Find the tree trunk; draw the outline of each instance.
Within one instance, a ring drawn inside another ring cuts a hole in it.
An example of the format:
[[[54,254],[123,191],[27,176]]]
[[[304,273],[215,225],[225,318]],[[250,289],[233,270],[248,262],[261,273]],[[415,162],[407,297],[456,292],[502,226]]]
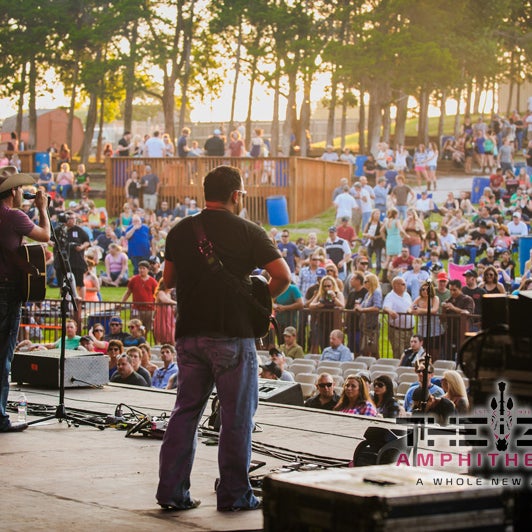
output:
[[[130,52],[128,60],[126,64],[124,84],[125,84],[124,120],[124,131],[132,131],[133,113],[133,103],[135,87],[135,71],[138,43],[138,21],[134,21],[131,31],[130,44]]]
[[[396,103],[397,111],[396,109],[395,132],[395,146],[400,145],[398,144],[404,145],[405,141],[406,121],[407,119],[408,103],[408,95],[403,92],[404,91],[399,91],[398,96]]]
[[[103,149],[103,132],[104,120],[105,98],[104,94],[105,92],[102,88],[101,94],[99,100],[98,124],[99,130],[97,139],[96,154],[96,159],[98,163],[101,162],[101,156]],[[102,84],[106,83],[102,79]]]
[[[168,133],[172,140],[175,136],[174,118],[175,114],[175,100],[174,96],[175,86],[175,80],[172,74],[169,75],[165,72],[163,82],[163,95],[162,102],[163,108],[165,133]]]
[[[480,103],[483,84],[482,80],[477,80],[477,81],[475,85],[475,104],[476,114],[481,114],[481,101]]]
[[[86,164],[89,158],[92,140],[94,133],[95,126],[97,117],[97,106],[98,96],[97,92],[91,92],[90,96],[89,105],[86,118],[85,133],[80,155],[82,163]]]
[[[440,102],[440,116],[438,122],[438,126],[437,137],[439,143],[444,133],[444,129],[446,114],[446,106],[447,94],[446,90],[442,90]]]
[[[472,83],[470,80],[467,84],[466,91],[466,97],[465,114],[470,116],[473,114],[472,103]]]
[[[190,65],[191,51],[191,39],[187,39],[185,46],[185,50],[184,54],[185,58],[184,71],[183,78],[181,86],[181,91],[182,93],[179,117],[178,133],[180,134],[185,125],[187,107],[188,105],[188,90],[190,78],[191,64]]]
[[[296,72],[291,70],[288,74],[288,79],[289,89],[287,101],[286,114],[283,130],[283,143],[282,141],[283,154],[287,156],[290,154],[291,137],[296,134],[296,120],[294,120],[295,115],[296,93]]]
[[[79,72],[79,63],[76,59],[74,67],[72,82],[71,98],[70,99],[67,127],[66,141],[69,147],[72,147],[73,131],[73,127],[75,107],[77,95],[77,88]]]
[[[302,157],[306,157],[308,153],[307,137],[306,132],[310,127],[310,118],[311,114],[310,103],[310,97],[312,77],[311,73],[306,73],[304,81],[303,98],[300,114],[299,134],[300,142],[300,154]]]
[[[248,98],[248,104],[246,120],[246,140],[251,141],[251,125],[252,119],[253,97],[255,81],[257,76],[257,65],[258,59],[255,54],[252,61],[250,77],[250,86]]]
[[[364,90],[361,89],[360,92],[359,121],[358,125],[359,143],[358,150],[360,154],[365,154],[367,150],[366,147],[366,138],[365,134],[366,124],[366,109],[364,99]]]
[[[36,101],[37,71],[35,56],[30,59],[29,82],[29,133],[28,149],[35,149],[37,144],[37,124]]]
[[[231,132],[235,129],[234,118],[236,104],[236,100],[237,92],[240,70],[241,50],[242,46],[242,16],[239,16],[238,28],[237,45],[235,61],[234,74],[234,78],[232,94],[231,103],[230,119],[229,123]]]
[[[370,97],[368,123],[368,140],[369,150],[373,155],[377,155],[377,145],[380,141],[380,136],[382,125],[382,106],[380,89],[376,86],[370,88]]]
[[[335,129],[335,113],[337,102],[337,93],[338,85],[335,73],[333,72],[332,76],[331,89],[331,96],[329,104],[328,115],[327,127],[326,140],[326,145],[334,145]]]
[[[341,129],[340,133],[341,141],[341,150],[343,151],[346,146],[346,132],[347,110],[347,100],[345,96],[346,89],[344,85],[343,87],[344,97],[342,98],[341,115]]]
[[[17,136],[20,142],[21,138],[23,121],[24,103],[24,99],[26,88],[26,78],[27,74],[26,67],[26,62],[23,62],[21,69],[21,74],[20,81],[19,94],[17,106],[17,110],[16,123],[15,129]]]
[[[272,119],[271,138],[271,155],[275,157],[279,152],[279,145],[280,141],[279,136],[279,118],[280,80],[280,61],[278,57],[275,73],[274,84],[274,90],[273,113]]]
[[[458,139],[460,135],[460,128],[461,130],[460,123],[460,106],[462,98],[462,89],[460,89],[456,97],[457,103],[457,108],[454,120],[454,133],[455,139]]]
[[[389,145],[390,141],[391,131],[390,105],[390,104],[388,103],[383,105],[382,109],[383,131],[383,141]]]
[[[420,91],[419,104],[419,117],[418,142],[421,143],[427,144],[429,139],[428,130],[428,117],[429,95],[429,91],[423,87]]]

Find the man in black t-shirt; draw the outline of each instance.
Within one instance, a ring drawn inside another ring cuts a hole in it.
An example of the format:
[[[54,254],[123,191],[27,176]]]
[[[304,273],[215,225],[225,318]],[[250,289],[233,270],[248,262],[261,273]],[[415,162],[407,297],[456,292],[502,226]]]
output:
[[[213,136],[209,137],[205,143],[204,148],[207,156],[224,156],[225,152],[225,145],[223,140],[221,137],[221,131],[218,129],[214,129]]]
[[[336,405],[339,399],[339,395],[334,390],[334,381],[332,377],[329,373],[321,373],[316,382],[316,387],[318,394],[303,403],[307,407],[332,411]]]
[[[131,357],[125,353],[117,356],[117,369],[111,378],[111,382],[125,384],[148,387],[148,385],[144,378],[135,372],[131,363]]]
[[[121,157],[130,157],[130,149],[132,148],[131,139],[131,131],[125,131],[122,137],[118,142],[118,146],[117,155]]]
[[[54,247],[54,265],[58,281],[58,285],[62,287],[62,272],[60,267],[58,254],[60,248],[63,255],[69,262],[79,296],[84,299],[85,295],[84,280],[84,273],[88,270],[84,255],[85,251],[90,245],[90,240],[88,235],[81,226],[76,225],[77,215],[71,211],[65,212],[66,222],[63,226],[56,230],[56,234],[59,244]]]
[[[185,217],[170,230],[166,241],[165,262],[163,278],[167,287],[175,288],[179,311],[176,322],[176,343],[178,372],[178,389],[176,401],[160,451],[160,479],[156,497],[160,507],[172,510],[185,510],[196,508],[200,502],[191,498],[189,487],[198,422],[215,384],[223,413],[218,456],[220,480],[216,493],[218,511],[254,510],[260,508],[260,502],[253,493],[249,480],[253,418],[258,403],[258,366],[249,303],[233,289],[225,277],[210,268],[206,258],[198,249],[199,223],[223,267],[244,286],[249,286],[249,275],[256,268],[265,269],[270,276],[268,287],[272,299],[284,292],[290,283],[290,270],[263,228],[238,216],[245,194],[242,177],[238,168],[220,166],[208,173],[203,182],[206,208],[197,216]]]

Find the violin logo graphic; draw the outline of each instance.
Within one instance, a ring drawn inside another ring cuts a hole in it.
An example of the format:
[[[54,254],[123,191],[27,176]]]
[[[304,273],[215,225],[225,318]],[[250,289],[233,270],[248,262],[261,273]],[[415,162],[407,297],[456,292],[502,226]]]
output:
[[[512,398],[505,399],[504,393],[506,388],[506,383],[499,381],[498,386],[500,393],[499,401],[496,397],[492,398],[490,405],[493,410],[490,421],[490,426],[496,442],[496,447],[498,451],[506,451],[508,447],[508,444],[513,424],[513,420],[512,409],[514,405]]]

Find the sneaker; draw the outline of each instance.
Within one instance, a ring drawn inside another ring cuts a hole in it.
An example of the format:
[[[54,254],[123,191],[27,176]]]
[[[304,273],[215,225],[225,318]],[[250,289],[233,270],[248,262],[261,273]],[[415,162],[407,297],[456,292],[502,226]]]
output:
[[[188,502],[180,505],[159,503],[162,510],[175,512],[189,510],[197,508],[201,503],[201,501],[197,499],[191,499]]]
[[[252,507],[246,506],[248,507],[238,507],[234,506],[230,507],[221,507],[217,508],[217,511],[222,512],[229,512],[250,511],[259,510],[263,508],[263,500],[259,499],[256,505]]]

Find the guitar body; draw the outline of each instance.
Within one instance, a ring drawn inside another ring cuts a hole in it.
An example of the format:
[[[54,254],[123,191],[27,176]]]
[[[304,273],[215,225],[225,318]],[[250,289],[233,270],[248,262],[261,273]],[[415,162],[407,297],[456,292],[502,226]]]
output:
[[[46,288],[46,257],[42,245],[38,244],[21,245],[17,252],[20,257],[31,265],[33,271],[30,272],[26,271],[21,271],[21,298],[23,302],[39,302],[45,300]]]
[[[264,337],[268,332],[270,328],[270,320],[273,310],[273,304],[266,279],[260,275],[252,275],[250,278],[252,285],[251,291],[254,299],[264,310],[261,312],[253,307],[250,308],[250,314],[255,337],[260,338]]]

